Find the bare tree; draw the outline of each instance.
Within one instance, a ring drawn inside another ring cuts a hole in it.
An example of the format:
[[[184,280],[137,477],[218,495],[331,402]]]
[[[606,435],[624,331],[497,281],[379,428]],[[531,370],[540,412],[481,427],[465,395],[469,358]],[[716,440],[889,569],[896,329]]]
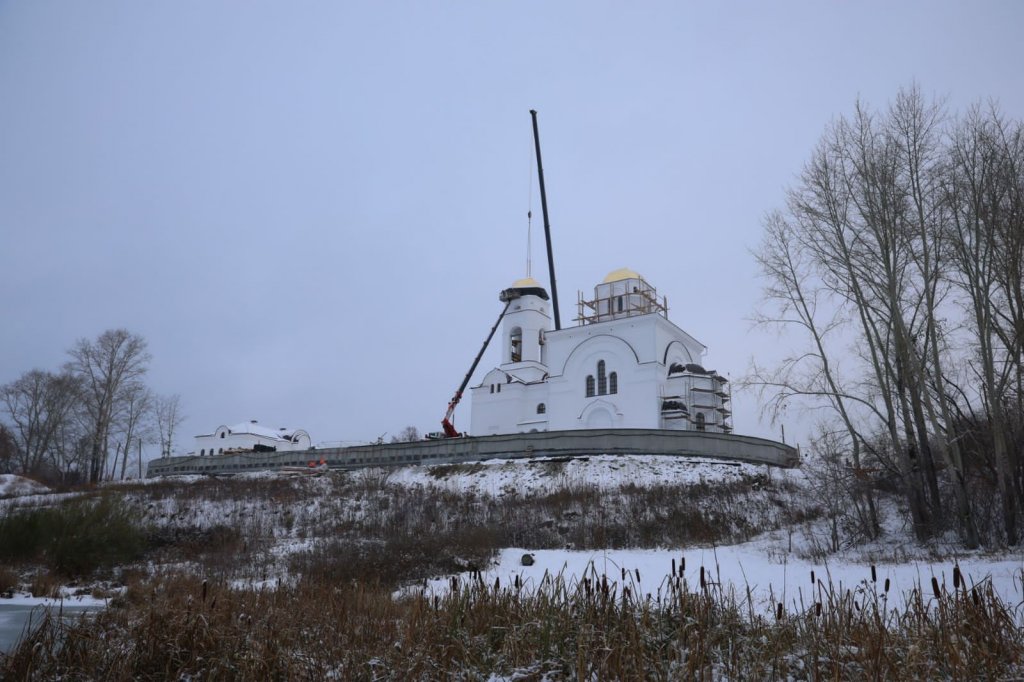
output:
[[[1003,506],[1003,521],[1008,542],[1014,545],[1018,539],[1018,492],[1015,454],[1010,448],[1007,411],[1012,384],[1019,381],[1023,337],[1018,330],[1021,260],[1021,185],[1020,162],[1024,161],[1019,128],[1014,134],[994,110],[986,114],[975,106],[954,133],[950,153],[951,167],[946,186],[946,197],[951,210],[949,248],[957,267],[952,277],[964,296],[973,334],[978,382],[992,437],[992,454]],[[1018,272],[1015,283],[1006,273]]]
[[[837,453],[845,442],[854,472],[863,471],[861,437],[855,424],[854,405],[872,411],[873,405],[844,389],[832,352],[827,349],[828,337],[845,327],[839,310],[829,299],[829,293],[817,278],[812,264],[794,228],[780,212],[769,214],[764,223],[765,235],[755,257],[765,280],[764,297],[767,307],[755,316],[755,323],[761,326],[794,328],[809,341],[809,347],[803,347],[783,360],[773,371],[755,365],[741,383],[758,387],[774,421],[790,402],[804,399],[829,405],[843,424],[843,435],[829,431],[830,453]],[[880,528],[873,494],[868,486],[860,485],[846,488],[863,524],[860,531],[871,538],[876,537]]]
[[[94,483],[99,481],[107,468],[111,431],[115,418],[122,407],[126,387],[140,381],[147,371],[150,357],[145,339],[124,329],[107,330],[94,340],[80,339],[69,352],[71,358],[67,368],[82,381],[83,393],[83,404],[88,413],[90,425],[89,432],[90,443],[88,469],[88,480]]]
[[[421,438],[417,428],[413,426],[406,426],[398,435],[391,438],[391,443],[410,442],[415,442],[420,440]]]
[[[175,435],[184,418],[180,408],[180,395],[174,394],[167,396],[156,396],[155,401],[154,413],[160,448],[161,457],[170,457],[174,451],[175,443]]]
[[[140,445],[142,439],[148,439],[150,434],[150,417],[153,407],[153,395],[149,388],[140,382],[131,382],[122,392],[119,401],[121,409],[115,424],[118,430],[119,446],[121,461],[119,478],[124,481],[129,454],[135,446]]]
[[[0,423],[0,473],[12,473],[17,454],[17,447],[12,432],[2,423]]]
[[[55,374],[40,370],[31,370],[13,382],[0,388],[0,402],[12,427],[12,434],[16,447],[16,465],[22,473],[36,474],[50,463],[49,459],[58,443],[61,432],[72,415],[79,393],[76,379],[68,374]]]
[[[769,217],[757,259],[768,280],[766,299],[772,306],[758,321],[797,329],[807,344],[775,368],[755,368],[752,378],[768,395],[772,410],[797,399],[832,411],[844,428],[828,430],[831,457],[848,446],[854,465],[863,453],[898,474],[917,537],[923,539],[944,526],[948,509],[954,510],[966,546],[977,547],[981,537],[974,511],[988,505],[972,495],[972,485],[981,485],[979,492],[998,488],[1006,540],[1017,542],[1024,490],[1024,143],[1024,125],[1005,121],[994,107],[974,109],[958,121],[950,119],[940,101],[926,101],[916,86],[900,91],[885,112],[874,112],[858,102],[853,115],[830,124],[788,197],[785,211]],[[842,376],[826,342],[839,329],[852,337],[859,366],[845,359]],[[997,484],[990,483],[985,468],[974,464],[969,455],[986,461]],[[945,318],[957,315],[957,302],[966,314],[950,322]]]
[[[916,536],[923,539],[931,533],[927,479],[929,455],[913,425],[910,403],[913,394],[921,389],[910,366],[919,361],[913,354],[914,320],[920,303],[912,294],[909,248],[903,216],[906,207],[898,180],[900,148],[878,123],[874,115],[858,103],[853,119],[841,118],[829,128],[801,175],[799,185],[790,191],[787,206],[799,238],[826,288],[846,307],[859,330],[858,349],[871,379],[864,387],[864,399],[879,402],[875,412],[897,458]]]

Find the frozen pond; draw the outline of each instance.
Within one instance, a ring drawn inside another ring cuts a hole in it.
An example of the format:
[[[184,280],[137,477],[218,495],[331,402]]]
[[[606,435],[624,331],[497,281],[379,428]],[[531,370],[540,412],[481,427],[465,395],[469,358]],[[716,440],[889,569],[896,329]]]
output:
[[[96,611],[104,607],[102,602],[81,603],[75,602],[62,602],[51,600],[30,599],[32,600],[0,600],[0,654],[9,654],[25,632],[28,625],[35,627],[41,622],[47,609],[55,614],[60,613],[65,620],[77,619],[83,614]]]

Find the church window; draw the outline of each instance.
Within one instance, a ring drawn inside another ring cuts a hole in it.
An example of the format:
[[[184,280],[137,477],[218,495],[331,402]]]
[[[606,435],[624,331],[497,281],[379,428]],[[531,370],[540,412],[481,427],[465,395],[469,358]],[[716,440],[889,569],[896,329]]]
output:
[[[697,413],[695,417],[696,426],[696,430],[701,431],[705,431],[706,427],[706,422],[705,417],[703,413]]]
[[[586,397],[593,397],[595,394],[595,381],[593,375],[588,375],[586,378]]]
[[[609,375],[609,394],[617,394],[617,373],[612,371]]]
[[[494,392],[494,384],[491,384],[490,387],[490,393],[493,394]]]
[[[623,310],[623,295],[622,297],[621,295],[617,297],[617,312],[622,312]]]
[[[205,449],[201,449],[201,451],[200,455],[203,456],[205,455]]]
[[[543,403],[539,403],[536,408],[537,414],[546,414],[546,405]]]
[[[501,383],[497,384],[497,392],[500,393],[501,391]]]
[[[220,438],[225,438],[225,433],[223,432],[220,433]]]
[[[522,332],[521,328],[517,327],[512,329],[510,337],[510,362],[520,362],[522,359]]]
[[[602,360],[598,362],[597,371],[598,395],[603,395],[607,394],[607,379],[605,362]]]

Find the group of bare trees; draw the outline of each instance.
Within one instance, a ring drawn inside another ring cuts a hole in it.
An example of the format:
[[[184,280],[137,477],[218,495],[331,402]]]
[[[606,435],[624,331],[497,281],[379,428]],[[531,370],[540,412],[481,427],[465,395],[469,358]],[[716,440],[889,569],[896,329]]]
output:
[[[145,339],[124,329],[103,331],[96,339],[79,339],[69,351],[67,363],[57,372],[34,369],[0,388],[0,468],[56,482],[69,483],[127,477],[130,463],[137,463],[141,470],[142,444],[159,444],[162,457],[169,455],[173,447],[176,430],[182,419],[178,396],[161,396],[154,394],[144,381],[150,359]]]
[[[775,415],[796,401],[820,410],[820,457],[839,464],[832,471],[846,483],[849,507],[862,532],[875,536],[880,525],[874,490],[889,485],[900,491],[916,535],[921,540],[954,526],[968,547],[998,537],[1012,545],[1018,541],[1024,478],[1024,293],[1021,286],[1024,257],[1024,125],[1006,118],[995,104],[974,106],[963,115],[953,115],[915,87],[901,91],[885,111],[874,111],[858,102],[853,113],[830,124],[787,197],[785,209],[767,215],[764,237],[756,256],[766,281],[764,305],[756,321],[796,330],[799,348],[774,367],[753,366],[748,381],[760,387]]]

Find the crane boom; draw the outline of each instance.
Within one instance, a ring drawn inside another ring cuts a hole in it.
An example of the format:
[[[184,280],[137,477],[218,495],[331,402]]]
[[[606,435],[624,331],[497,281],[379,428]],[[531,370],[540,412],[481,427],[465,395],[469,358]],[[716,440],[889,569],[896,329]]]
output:
[[[469,370],[449,403],[446,414],[441,423],[446,438],[459,437],[459,433],[455,428],[453,422],[454,412],[462,397],[463,393],[489,344],[513,300],[518,298],[522,295],[514,289],[506,289],[501,292],[499,299],[506,304],[484,341]]]
[[[549,276],[551,288],[552,304],[554,314],[555,330],[557,331],[561,329],[556,281],[549,220],[541,151],[537,118],[537,111],[530,109],[532,121],[537,166],[545,234],[546,247],[548,259]]]

